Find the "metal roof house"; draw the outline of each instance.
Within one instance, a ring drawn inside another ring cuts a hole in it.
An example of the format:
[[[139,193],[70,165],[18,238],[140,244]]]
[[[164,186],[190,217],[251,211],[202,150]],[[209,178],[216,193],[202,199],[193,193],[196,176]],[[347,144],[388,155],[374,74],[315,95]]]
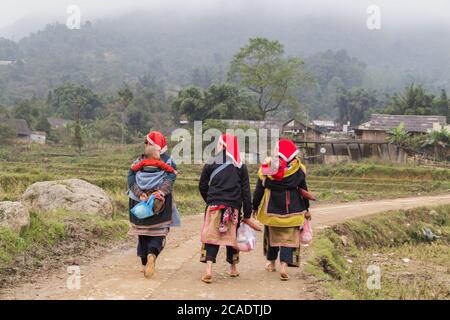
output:
[[[306,124],[295,119],[290,119],[290,120],[284,123],[283,126],[283,134],[291,134],[296,136],[300,139],[305,140],[316,140],[321,139],[322,133],[321,131],[317,129],[313,126]]]
[[[355,130],[356,135],[361,139],[374,140],[385,140],[390,131],[398,127],[402,123],[403,123],[407,132],[414,134],[425,134],[446,126],[447,125],[445,116],[438,116],[432,115],[428,116],[416,115],[399,115],[377,114],[372,114],[370,121],[362,124]]]
[[[337,129],[337,126],[335,122],[330,120],[313,120],[312,123],[315,128],[323,132],[328,132],[333,131]]]
[[[260,121],[254,120],[247,120],[227,119],[223,119],[225,120],[221,120],[229,126],[230,126],[230,129],[242,126],[246,126],[251,127],[257,129],[266,129],[270,131],[272,129],[277,129],[281,131],[283,127],[283,121],[273,120]]]

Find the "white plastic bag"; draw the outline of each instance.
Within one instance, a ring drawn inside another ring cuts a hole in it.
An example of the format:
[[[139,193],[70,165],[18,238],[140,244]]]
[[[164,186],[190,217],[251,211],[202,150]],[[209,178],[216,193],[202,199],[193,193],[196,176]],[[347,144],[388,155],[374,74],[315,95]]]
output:
[[[309,220],[305,219],[303,227],[303,229],[300,234],[300,242],[303,244],[309,244],[312,242],[313,234],[311,226]]]
[[[237,244],[235,248],[240,251],[243,252],[248,252],[254,250],[256,246],[256,234],[254,230],[248,225],[245,223],[241,223],[240,226],[237,231],[237,236],[236,240]]]

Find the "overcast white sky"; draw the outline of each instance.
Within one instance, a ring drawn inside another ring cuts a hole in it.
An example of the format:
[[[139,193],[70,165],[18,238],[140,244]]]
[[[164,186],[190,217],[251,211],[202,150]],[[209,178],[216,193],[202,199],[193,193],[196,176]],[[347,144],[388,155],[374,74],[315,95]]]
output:
[[[231,10],[240,11],[243,7],[256,8],[295,15],[312,14],[328,15],[332,14],[358,17],[366,15],[365,9],[370,5],[379,5],[383,16],[403,22],[434,23],[433,22],[450,24],[450,0],[444,0],[0,0],[0,28],[9,25],[22,18],[36,16],[44,16],[54,20],[65,21],[67,15],[66,10],[69,5],[78,5],[81,9],[83,19],[92,19],[117,15],[144,8],[156,12],[167,9],[180,11],[187,14],[200,13],[206,13],[218,10]]]

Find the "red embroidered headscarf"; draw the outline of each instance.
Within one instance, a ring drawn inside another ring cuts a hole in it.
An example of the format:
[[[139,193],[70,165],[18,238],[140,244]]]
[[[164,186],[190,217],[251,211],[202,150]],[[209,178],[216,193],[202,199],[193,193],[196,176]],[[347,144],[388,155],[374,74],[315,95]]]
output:
[[[294,159],[299,152],[298,148],[297,147],[293,141],[288,139],[280,139],[277,144],[277,148],[278,156],[282,159],[288,163]]]
[[[232,159],[235,166],[239,168],[242,166],[242,162],[240,158],[240,154],[237,137],[231,134],[224,134],[219,137],[219,142],[218,140],[219,145],[222,145],[225,150],[226,154]]]
[[[153,131],[149,133],[146,138],[146,143],[153,145],[159,146],[161,149],[161,154],[165,153],[167,150],[167,144],[166,140],[164,136],[161,132],[157,131]]]
[[[276,153],[279,159],[278,164],[278,169],[276,173],[271,175],[273,179],[279,181],[283,179],[285,170],[290,162],[295,158],[299,151],[295,144],[292,140],[286,139],[280,139],[277,144],[276,148]],[[270,164],[262,164],[261,168],[265,171],[270,171]]]

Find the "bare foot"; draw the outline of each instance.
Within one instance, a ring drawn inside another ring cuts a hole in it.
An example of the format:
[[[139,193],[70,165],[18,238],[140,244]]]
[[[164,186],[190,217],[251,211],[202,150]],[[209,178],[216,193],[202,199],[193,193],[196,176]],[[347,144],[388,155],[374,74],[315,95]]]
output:
[[[282,281],[286,281],[290,278],[286,271],[287,265],[285,262],[282,262],[281,264],[280,277]]]
[[[276,261],[271,261],[267,263],[265,268],[267,268],[265,269],[271,272],[275,272],[276,271],[275,262]]]
[[[208,274],[204,274],[201,279],[204,283],[210,284],[212,281],[212,275]]]
[[[282,281],[286,281],[290,279],[289,275],[288,274],[284,272],[280,272],[280,278]]]
[[[231,264],[233,265],[230,265],[230,271],[229,273],[230,277],[237,277],[241,274],[237,271],[237,268],[235,264]]]
[[[146,278],[150,278],[154,275],[156,256],[153,254],[149,254],[147,257],[147,263],[144,269],[144,277]]]

